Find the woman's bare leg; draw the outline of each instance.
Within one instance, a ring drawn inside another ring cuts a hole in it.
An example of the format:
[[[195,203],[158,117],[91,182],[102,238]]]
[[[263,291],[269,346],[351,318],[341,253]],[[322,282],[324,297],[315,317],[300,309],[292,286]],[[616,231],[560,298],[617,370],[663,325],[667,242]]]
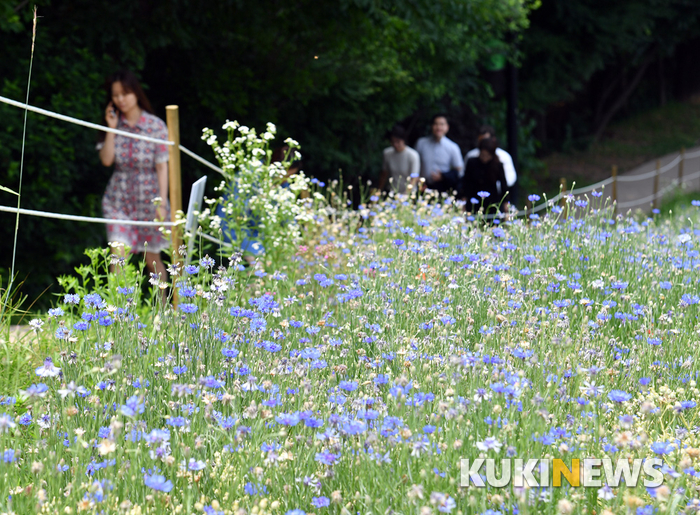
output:
[[[159,252],[145,252],[146,266],[149,273],[155,273],[159,275],[161,281],[167,282],[168,278],[166,269],[162,260]],[[161,290],[164,302],[167,301],[167,293],[165,289]]]

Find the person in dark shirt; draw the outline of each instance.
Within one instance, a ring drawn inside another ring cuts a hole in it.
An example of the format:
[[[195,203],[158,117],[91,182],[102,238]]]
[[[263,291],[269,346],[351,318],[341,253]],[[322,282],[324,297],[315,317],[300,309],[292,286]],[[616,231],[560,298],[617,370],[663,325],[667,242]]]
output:
[[[468,159],[461,187],[460,197],[467,200],[466,211],[475,212],[483,205],[485,212],[494,212],[508,201],[508,188],[503,165],[495,154],[499,144],[494,136],[482,139],[479,143],[479,156]]]

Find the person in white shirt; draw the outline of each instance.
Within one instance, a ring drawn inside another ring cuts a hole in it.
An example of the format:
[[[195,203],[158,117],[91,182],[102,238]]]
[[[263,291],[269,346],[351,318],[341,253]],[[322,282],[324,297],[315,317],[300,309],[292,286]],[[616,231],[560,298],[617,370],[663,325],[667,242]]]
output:
[[[438,114],[433,117],[431,124],[432,135],[418,139],[416,149],[420,155],[421,161],[421,177],[425,179],[425,187],[442,192],[456,190],[459,186],[459,178],[463,175],[464,163],[460,148],[455,142],[446,137],[449,127],[447,117],[443,114]]]
[[[510,200],[511,204],[515,202],[515,197],[513,192],[514,188],[513,187],[517,181],[517,175],[511,155],[506,151],[500,147],[496,149],[496,155],[502,164],[504,169],[506,182],[507,184],[505,188],[499,185],[499,192],[510,188],[512,197]],[[484,139],[492,137],[495,137],[495,132],[493,127],[489,125],[484,125],[480,127],[477,142],[477,147],[469,151],[464,157],[465,162],[470,158],[479,157],[480,151],[478,147],[480,142]]]
[[[384,188],[387,181],[390,177],[390,189],[398,193],[405,193],[409,183],[416,182],[420,173],[420,157],[417,151],[406,145],[406,133],[402,126],[396,125],[388,136],[392,145],[384,149],[383,154],[383,164],[382,173],[379,182],[378,187],[381,192]]]

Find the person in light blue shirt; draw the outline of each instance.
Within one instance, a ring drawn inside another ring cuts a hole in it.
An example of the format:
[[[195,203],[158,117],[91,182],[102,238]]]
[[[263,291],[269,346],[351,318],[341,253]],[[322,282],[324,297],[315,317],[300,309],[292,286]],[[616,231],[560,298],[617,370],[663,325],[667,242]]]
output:
[[[432,117],[431,126],[432,135],[420,138],[415,147],[421,158],[421,175],[425,180],[425,187],[443,192],[457,190],[459,185],[459,178],[463,175],[464,163],[461,151],[458,145],[446,136],[449,129],[447,117],[443,114],[438,114]]]

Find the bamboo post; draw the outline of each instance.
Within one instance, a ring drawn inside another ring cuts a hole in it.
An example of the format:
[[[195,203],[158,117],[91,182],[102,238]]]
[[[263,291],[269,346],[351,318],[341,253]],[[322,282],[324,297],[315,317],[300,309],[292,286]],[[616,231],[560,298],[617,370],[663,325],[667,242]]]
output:
[[[568,205],[566,201],[567,189],[567,180],[563,176],[560,180],[560,191],[562,195],[560,202],[560,206],[564,209],[563,213],[565,218],[569,217],[568,216],[568,211],[567,207]]]
[[[656,160],[656,173],[654,176],[654,180],[653,193],[654,197],[653,202],[653,208],[656,209],[658,208],[658,195],[659,187],[660,165],[660,160]]]
[[[171,221],[175,223],[177,212],[182,210],[181,156],[179,147],[180,143],[179,118],[179,113],[178,106],[174,105],[166,106],[166,119],[168,130],[168,139],[175,143],[169,146],[169,195],[171,215]],[[179,248],[182,243],[181,236],[177,227],[173,226],[171,229],[172,261],[173,264],[181,262],[181,257],[179,253]],[[173,306],[177,309],[178,299],[177,290],[173,288]]]
[[[617,165],[612,165],[612,180],[613,178],[612,187],[612,194],[613,208],[613,212],[616,213],[617,209],[617,183],[618,169]]]
[[[683,184],[684,161],[685,159],[685,149],[683,146],[681,149],[680,155],[680,159],[678,167],[678,180],[679,186]]]

